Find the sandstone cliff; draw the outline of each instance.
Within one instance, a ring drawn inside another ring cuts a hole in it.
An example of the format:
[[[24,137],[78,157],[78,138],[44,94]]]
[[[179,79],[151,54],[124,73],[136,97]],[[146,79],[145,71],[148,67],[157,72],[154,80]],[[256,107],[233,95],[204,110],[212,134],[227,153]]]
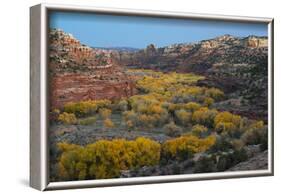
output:
[[[171,71],[169,70],[184,72],[190,72],[204,73],[215,64],[220,63],[244,63],[251,64],[262,63],[267,60],[267,38],[265,37],[250,36],[245,38],[240,38],[229,35],[225,35],[213,39],[200,41],[200,42],[189,44],[176,44],[158,48],[152,44],[147,46],[147,48],[134,52],[119,52],[116,57],[120,63],[131,67],[140,68],[147,68],[164,71]]]
[[[68,102],[74,102],[84,100],[111,99],[119,99],[123,97],[129,97],[135,93],[134,81],[127,75],[124,72],[123,67],[119,66],[113,56],[113,52],[101,49],[94,49],[82,44],[71,35],[66,33],[61,30],[51,30],[49,35],[50,47],[49,51],[50,93],[51,100],[50,102],[51,108],[59,108]]]

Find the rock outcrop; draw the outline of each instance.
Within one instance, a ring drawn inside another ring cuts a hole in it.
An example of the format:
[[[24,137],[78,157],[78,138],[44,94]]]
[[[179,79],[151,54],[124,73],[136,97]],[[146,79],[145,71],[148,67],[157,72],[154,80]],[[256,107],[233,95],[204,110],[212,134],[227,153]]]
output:
[[[123,97],[128,97],[136,93],[134,82],[130,76],[126,75],[124,70],[118,63],[114,57],[114,53],[111,51],[100,49],[94,49],[82,44],[71,35],[66,33],[61,30],[51,30],[49,38],[50,44],[49,66],[50,70],[50,86],[51,108],[61,108],[66,102],[75,102],[83,100],[114,99],[119,99]]]
[[[267,37],[250,36],[245,38],[240,38],[229,35],[225,35],[213,39],[201,41],[197,43],[187,44],[175,44],[160,48],[156,48],[153,44],[147,46],[147,48],[134,52],[119,52],[116,57],[120,62],[120,63],[131,67],[142,68],[148,68],[156,70],[166,71],[191,72],[204,73],[215,64],[222,63],[234,63],[238,64],[241,63],[254,64],[258,63],[260,64],[267,60],[267,48],[268,42]]]

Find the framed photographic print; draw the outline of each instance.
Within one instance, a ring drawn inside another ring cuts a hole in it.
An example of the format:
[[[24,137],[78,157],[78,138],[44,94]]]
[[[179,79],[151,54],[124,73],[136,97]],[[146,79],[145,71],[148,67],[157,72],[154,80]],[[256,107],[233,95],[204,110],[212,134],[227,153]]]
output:
[[[30,9],[31,80],[30,95],[31,100],[30,185],[38,190],[45,190],[170,182],[273,175],[273,18],[263,18],[134,10],[129,10],[63,5],[39,4]]]

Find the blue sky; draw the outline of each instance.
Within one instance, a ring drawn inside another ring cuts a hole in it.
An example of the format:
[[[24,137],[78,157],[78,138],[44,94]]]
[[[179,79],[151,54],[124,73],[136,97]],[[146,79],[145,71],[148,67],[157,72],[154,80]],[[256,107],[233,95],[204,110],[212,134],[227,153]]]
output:
[[[189,43],[212,38],[226,34],[242,37],[252,35],[267,36],[267,26],[266,24],[213,21],[178,19],[156,18],[124,16],[102,15],[89,13],[67,12],[56,12],[50,12],[49,19],[51,28],[59,28],[68,33],[72,34],[84,44],[95,47],[124,47],[143,48],[152,43],[160,47],[176,43]]]

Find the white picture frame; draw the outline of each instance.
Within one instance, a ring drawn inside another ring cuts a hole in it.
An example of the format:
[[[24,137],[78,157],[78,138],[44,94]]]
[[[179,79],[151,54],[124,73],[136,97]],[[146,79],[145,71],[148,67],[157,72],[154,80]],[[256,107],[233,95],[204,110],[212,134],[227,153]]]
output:
[[[40,4],[30,8],[30,69],[31,75],[30,79],[31,83],[30,88],[30,112],[31,116],[30,125],[30,186],[39,190],[50,190],[75,188],[98,187],[122,185],[128,185],[171,182],[184,181],[191,181],[215,179],[237,178],[263,176],[271,176],[274,174],[273,143],[273,112],[274,107],[273,90],[273,43],[274,41],[273,36],[274,22],[273,18],[246,17],[238,16],[212,15],[206,14],[183,13],[141,10],[133,10],[109,8],[100,8],[84,6],[48,4]],[[48,33],[48,12],[54,10],[80,12],[85,12],[111,14],[134,16],[133,15],[154,17],[200,19],[216,21],[215,20],[263,23],[268,25],[268,92],[269,105],[268,110],[269,117],[268,118],[268,151],[268,162],[269,168],[266,170],[242,171],[232,172],[223,172],[196,174],[180,175],[169,175],[153,177],[122,178],[116,179],[94,180],[59,182],[49,182],[48,145],[48,73]]]

